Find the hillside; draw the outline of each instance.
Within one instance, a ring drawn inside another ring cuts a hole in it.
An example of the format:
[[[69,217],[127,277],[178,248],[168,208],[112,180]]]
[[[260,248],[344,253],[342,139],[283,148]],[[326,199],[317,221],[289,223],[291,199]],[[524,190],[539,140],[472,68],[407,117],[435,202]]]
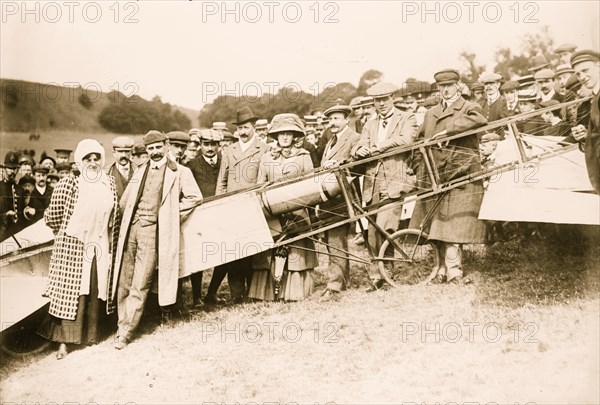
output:
[[[5,79],[0,79],[0,87],[2,91],[2,102],[0,106],[0,132],[33,132],[55,130],[60,130],[94,132],[108,132],[98,123],[98,117],[101,111],[110,104],[114,93],[97,92],[92,88],[86,89],[60,86],[19,80]],[[197,127],[199,111],[184,108],[176,106],[172,106],[174,110],[179,111],[192,120],[192,126]],[[87,95],[88,100],[82,97],[83,92]]]

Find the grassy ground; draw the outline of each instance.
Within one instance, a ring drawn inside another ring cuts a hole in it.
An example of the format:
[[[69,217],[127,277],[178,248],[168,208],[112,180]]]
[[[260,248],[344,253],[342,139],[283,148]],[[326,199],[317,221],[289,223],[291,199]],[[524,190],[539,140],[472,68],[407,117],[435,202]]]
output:
[[[362,292],[367,280],[364,265],[352,265],[352,288],[335,302],[319,302],[316,295],[306,302],[293,304],[259,303],[200,312],[162,325],[147,320],[142,335],[123,351],[114,351],[111,338],[95,346],[75,351],[58,363],[51,351],[25,360],[5,360],[0,370],[2,402],[183,403],[221,402],[338,403],[425,403],[471,402],[572,404],[599,404],[600,264],[597,229],[595,239],[581,238],[582,232],[561,229],[560,236],[519,238],[466,253],[466,266],[476,283],[469,286],[409,286],[369,294]],[[316,274],[319,287],[324,288],[324,275]],[[356,253],[364,250],[354,246]]]

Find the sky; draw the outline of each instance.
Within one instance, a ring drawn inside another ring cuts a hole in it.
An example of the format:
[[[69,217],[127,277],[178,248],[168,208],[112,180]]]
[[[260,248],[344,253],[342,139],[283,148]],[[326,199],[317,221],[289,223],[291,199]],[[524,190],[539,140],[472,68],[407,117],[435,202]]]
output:
[[[466,69],[458,56],[463,49],[477,54],[477,62],[492,68],[494,51],[500,47],[510,47],[519,54],[523,34],[536,32],[547,24],[556,43],[574,43],[581,49],[590,48],[598,49],[600,2],[550,1],[458,1],[454,2],[392,1],[294,1],[235,2],[212,1],[36,2],[2,1],[0,32],[0,77],[64,85],[80,85],[86,88],[105,91],[118,90],[128,95],[137,94],[148,99],[158,94],[163,101],[198,110],[219,95],[250,96],[276,92],[287,85],[316,95],[332,82],[348,82],[357,85],[361,75],[370,68],[384,72],[384,78],[399,85],[409,77],[430,81],[437,70],[450,67]]]

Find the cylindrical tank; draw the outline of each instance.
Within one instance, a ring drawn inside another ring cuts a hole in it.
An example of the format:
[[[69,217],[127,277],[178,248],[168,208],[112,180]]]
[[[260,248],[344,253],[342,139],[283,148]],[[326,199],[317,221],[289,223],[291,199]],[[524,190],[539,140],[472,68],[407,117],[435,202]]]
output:
[[[270,215],[278,215],[322,203],[333,198],[341,193],[341,189],[334,172],[327,172],[325,173],[317,173],[314,177],[279,187],[265,190],[261,195],[261,200],[264,213]]]

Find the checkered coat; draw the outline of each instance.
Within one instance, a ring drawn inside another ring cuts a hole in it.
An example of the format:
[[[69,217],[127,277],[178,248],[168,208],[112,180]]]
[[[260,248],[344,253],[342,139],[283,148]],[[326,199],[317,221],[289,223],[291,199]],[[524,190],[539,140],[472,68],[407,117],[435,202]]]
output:
[[[83,270],[83,262],[84,244],[76,238],[65,234],[65,230],[73,213],[78,196],[78,191],[77,177],[70,175],[60,180],[55,187],[48,207],[44,213],[44,219],[48,227],[52,229],[55,236],[49,270],[48,283],[44,295],[50,299],[49,314],[62,319],[75,320],[76,316]],[[113,196],[113,213],[108,224],[114,224],[111,234],[111,247],[114,252],[118,238],[118,227],[119,221],[114,218],[115,212],[118,216],[118,202],[114,178],[109,176],[110,185]],[[113,312],[114,306],[109,292],[107,304],[107,313]],[[108,279],[108,286],[111,286],[111,278],[113,273],[111,264]]]

